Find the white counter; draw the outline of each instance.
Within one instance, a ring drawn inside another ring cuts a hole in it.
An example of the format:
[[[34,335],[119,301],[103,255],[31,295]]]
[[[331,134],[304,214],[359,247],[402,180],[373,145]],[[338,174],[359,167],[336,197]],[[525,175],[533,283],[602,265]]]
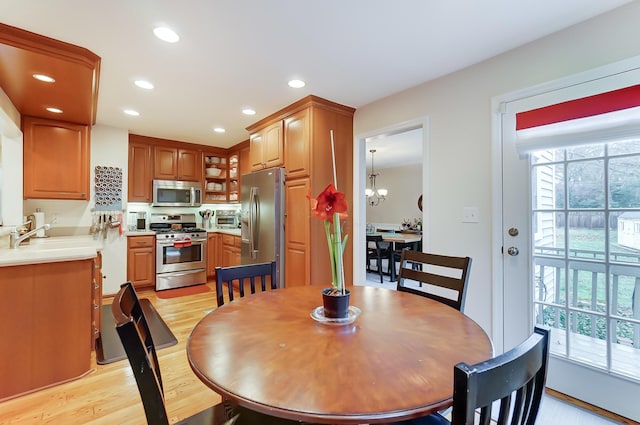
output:
[[[93,258],[97,256],[97,252],[102,250],[102,238],[94,239],[89,235],[84,236],[63,236],[43,238],[31,238],[28,244],[24,244],[15,249],[9,249],[8,243],[3,245],[0,249],[0,267],[41,263],[69,261],[88,259]]]
[[[208,233],[216,233],[227,234],[237,236],[241,236],[241,230],[239,229],[210,229],[209,228]]]

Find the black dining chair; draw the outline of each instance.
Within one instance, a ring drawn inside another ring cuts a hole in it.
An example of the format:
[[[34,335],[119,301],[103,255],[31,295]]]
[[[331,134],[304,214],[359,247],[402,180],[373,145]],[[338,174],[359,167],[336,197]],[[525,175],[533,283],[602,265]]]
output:
[[[403,250],[400,259],[400,267],[396,290],[406,292],[430,298],[450,306],[460,311],[464,309],[465,299],[472,259],[468,257],[456,257],[440,255],[411,250]],[[407,286],[408,281],[414,281],[418,283],[418,288]]]
[[[268,288],[273,289],[277,289],[276,272],[276,262],[271,262],[259,263],[225,267],[216,267],[216,295],[218,308],[224,304],[224,298],[225,286],[229,301],[234,300],[234,285],[236,285],[240,297],[244,297],[247,285],[251,294],[255,294],[257,286],[264,292]]]
[[[142,401],[148,425],[169,425],[164,396],[164,391],[159,364],[153,339],[145,316],[131,281],[122,284],[112,303],[112,313],[115,320],[117,332],[124,348],[136,381]],[[224,425],[235,424],[260,425],[294,425],[299,423],[266,415],[235,405],[226,400],[177,423],[177,425]]]
[[[390,262],[390,242],[383,242],[383,237],[380,235],[366,235],[367,247],[367,271],[370,272],[374,271],[378,273],[380,278],[380,283],[383,283],[383,275],[384,273],[381,260],[386,259]],[[371,268],[371,264],[374,259],[376,263],[376,268],[375,270]]]
[[[392,425],[472,425],[476,424],[485,425],[493,424],[500,425],[533,425],[537,417],[546,381],[549,347],[550,329],[536,326],[533,334],[518,346],[501,355],[474,365],[459,362],[454,368],[454,384],[453,405],[450,421],[438,413],[410,420],[395,423]],[[492,418],[493,407],[498,407],[498,414]]]

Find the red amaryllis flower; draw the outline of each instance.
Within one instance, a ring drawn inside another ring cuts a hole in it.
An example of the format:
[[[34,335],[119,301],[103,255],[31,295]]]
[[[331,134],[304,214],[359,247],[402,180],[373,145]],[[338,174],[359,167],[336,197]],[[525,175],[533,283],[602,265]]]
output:
[[[346,218],[347,204],[344,193],[338,191],[331,182],[314,200],[308,193],[307,197],[310,201],[311,209],[316,217],[322,220],[326,220],[333,224],[333,218],[335,213],[338,213],[341,219]]]
[[[334,287],[339,290],[344,290],[344,277],[342,259],[342,255],[347,242],[347,235],[342,239],[340,225],[340,220],[344,219],[348,216],[346,212],[348,208],[344,193],[338,191],[332,182],[316,198],[313,198],[310,193],[306,195],[309,200],[311,209],[316,217],[324,221],[325,230],[330,257],[332,274],[332,283]]]

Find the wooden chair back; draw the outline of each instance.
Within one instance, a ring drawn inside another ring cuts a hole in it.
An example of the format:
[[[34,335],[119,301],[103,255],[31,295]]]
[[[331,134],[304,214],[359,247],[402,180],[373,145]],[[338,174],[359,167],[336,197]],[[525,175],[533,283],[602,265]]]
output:
[[[398,275],[397,290],[427,297],[448,305],[460,311],[464,310],[465,297],[472,260],[470,257],[455,257],[439,255],[410,250],[403,250],[400,259],[400,269]],[[444,292],[423,284],[452,291],[455,296],[449,299]],[[410,280],[419,282],[419,288],[407,287],[405,280]]]
[[[224,298],[225,286],[229,301],[234,300],[234,282],[236,286],[240,297],[244,297],[245,293],[245,287],[248,285],[251,294],[255,294],[257,282],[260,288],[263,292],[267,290],[267,285],[272,289],[277,289],[276,274],[276,264],[274,260],[273,262],[260,263],[226,267],[216,267],[216,295],[218,308],[224,304]]]
[[[366,235],[367,245],[367,267],[368,271],[372,271],[370,265],[371,260],[375,259],[376,261],[377,272],[380,278],[380,283],[383,283],[383,278],[382,259],[387,258],[390,262],[389,253],[389,242],[384,242],[382,235]]]
[[[169,425],[163,394],[162,380],[155,348],[148,324],[135,291],[131,282],[125,282],[115,297],[112,304],[112,313],[115,319],[116,329],[128,358],[139,390],[148,424],[159,425]]]
[[[112,313],[114,317],[117,331],[130,363],[141,397],[148,425],[169,425],[163,393],[163,386],[156,351],[147,321],[134,288],[131,282],[125,282],[115,297],[112,306]],[[300,425],[295,421],[274,417],[235,405],[230,400],[224,400],[219,403],[195,414],[175,424],[182,425]]]
[[[535,423],[546,381],[549,347],[549,338],[550,332],[549,328],[536,327],[533,334],[522,343],[508,352],[486,361],[472,366],[460,362],[454,369],[454,389],[452,419],[452,425],[473,425],[476,411],[479,408],[481,425],[495,424],[500,425],[531,425]],[[499,405],[497,422],[491,422],[491,413],[494,402]]]

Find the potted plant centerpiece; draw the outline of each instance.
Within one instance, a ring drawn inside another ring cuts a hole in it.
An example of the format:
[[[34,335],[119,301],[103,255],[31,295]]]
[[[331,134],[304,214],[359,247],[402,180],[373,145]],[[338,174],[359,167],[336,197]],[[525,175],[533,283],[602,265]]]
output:
[[[330,265],[332,273],[332,287],[322,289],[324,312],[325,317],[332,318],[344,318],[348,316],[349,299],[350,291],[345,288],[343,260],[343,253],[349,235],[342,238],[341,233],[340,219],[346,217],[347,205],[344,193],[338,191],[332,182],[315,199],[308,195],[312,211],[317,218],[324,221],[325,232],[329,251]]]
[[[340,220],[347,217],[347,204],[344,193],[337,191],[335,159],[333,139],[333,132],[331,131],[331,140],[333,160],[334,183],[330,183],[315,199],[309,193],[307,197],[310,202],[311,209],[316,218],[323,220],[329,252],[330,264],[332,275],[332,287],[322,289],[324,317],[339,319],[348,317],[350,291],[345,288],[343,258],[343,254],[348,238],[348,234],[342,238]]]

